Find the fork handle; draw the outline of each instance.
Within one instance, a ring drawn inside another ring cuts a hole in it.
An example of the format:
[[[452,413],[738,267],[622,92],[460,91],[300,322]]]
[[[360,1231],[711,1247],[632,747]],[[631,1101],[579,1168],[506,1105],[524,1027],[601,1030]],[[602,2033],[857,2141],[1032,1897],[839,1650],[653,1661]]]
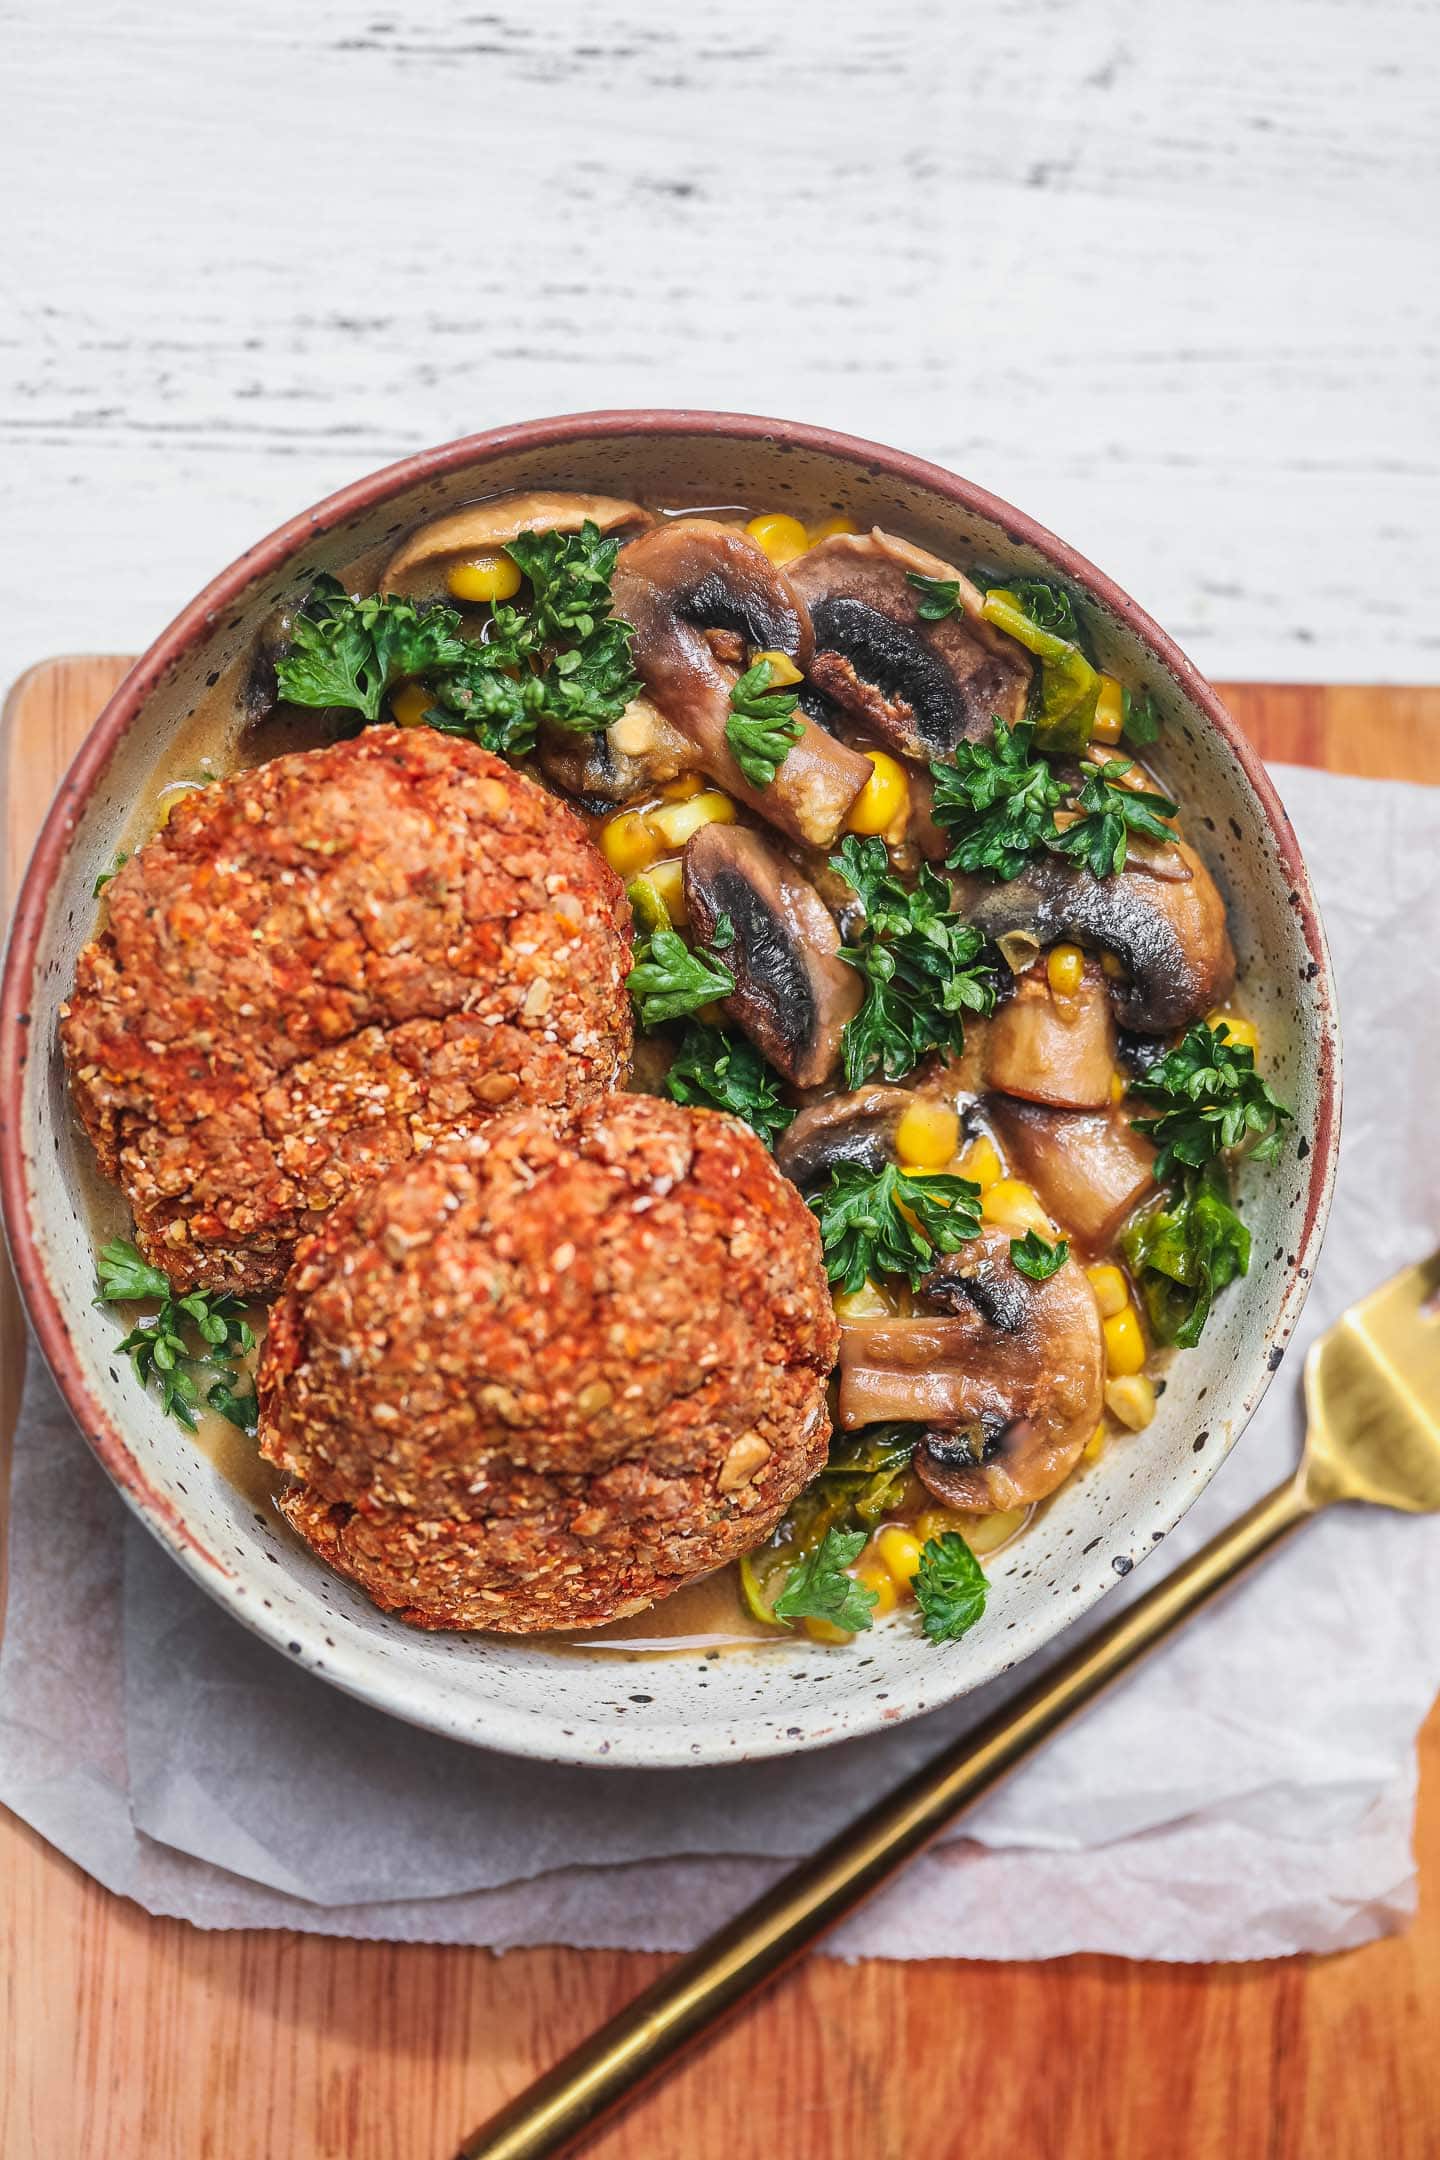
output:
[[[561,2152],[776,1975],[948,1826],[958,1812],[981,1797],[1124,1672],[1318,1509],[1297,1472],[1029,1686],[915,1773],[690,1953],[469,2137],[457,2160],[535,2160]]]

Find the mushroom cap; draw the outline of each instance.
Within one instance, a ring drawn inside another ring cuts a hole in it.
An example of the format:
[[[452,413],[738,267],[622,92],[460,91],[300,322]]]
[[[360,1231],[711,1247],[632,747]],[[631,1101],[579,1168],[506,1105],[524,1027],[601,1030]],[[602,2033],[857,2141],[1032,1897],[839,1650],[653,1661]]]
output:
[[[1237,965],[1227,926],[1224,902],[1205,863],[1189,845],[1179,839],[1153,861],[1140,854],[1121,871],[1101,879],[1054,853],[1038,857],[1008,883],[994,884],[981,877],[951,874],[956,907],[992,941],[1018,932],[1033,937],[1041,947],[1066,939],[1113,952],[1125,965],[1131,979],[1110,984],[1111,999],[1120,1025],[1141,1033],[1168,1033],[1192,1023],[1221,1002],[1233,984]]]
[[[856,1162],[874,1173],[896,1158],[894,1142],[898,1123],[917,1098],[909,1089],[874,1083],[849,1092],[825,1098],[802,1109],[775,1141],[775,1159],[783,1174],[802,1187],[842,1163]]]
[[[809,678],[826,697],[868,731],[904,755],[921,760],[952,756],[958,742],[988,736],[996,714],[1012,722],[1024,716],[1032,670],[1030,658],[1018,644],[978,618],[984,596],[958,569],[910,543],[875,528],[869,535],[839,535],[826,539],[789,567],[790,580],[809,608],[816,640]],[[956,582],[965,608],[936,623],[920,618],[910,574]]]
[[[785,652],[803,669],[813,649],[809,615],[787,578],[740,527],[698,518],[677,520],[628,544],[621,552],[611,587],[615,613],[633,626],[632,658],[647,691],[666,718],[693,745],[695,766],[769,822],[810,847],[829,847],[873,769],[866,758],[834,739],[808,717],[769,786],[755,787],[745,778],[725,738],[735,671],[714,652],[708,632],[736,633],[750,649]]]
[[[839,1414],[846,1429],[881,1420],[919,1421],[932,1428],[914,1457],[917,1475],[938,1498],[954,1508],[993,1512],[1031,1505],[1055,1489],[1070,1472],[1102,1414],[1105,1370],[1104,1341],[1096,1295],[1082,1268],[1070,1258],[1045,1282],[1034,1282],[1012,1266],[1009,1233],[992,1228],[938,1265],[920,1286],[933,1315],[842,1323]]]
[[[738,987],[721,1005],[779,1071],[801,1087],[820,1085],[838,1062],[844,1025],[858,1012],[864,992],[858,973],[839,958],[840,934],[834,918],[800,871],[760,834],[746,827],[713,823],[701,827],[688,842],[684,858],[684,891],[691,924],[699,941],[708,942],[721,915],[730,917],[735,941],[722,952]]]
[[[497,551],[526,531],[578,532],[586,522],[594,523],[602,533],[650,526],[653,515],[636,502],[594,494],[536,491],[503,496],[468,505],[424,524],[408,536],[388,561],[375,589],[425,598],[444,590],[444,572],[452,563],[474,555]]]

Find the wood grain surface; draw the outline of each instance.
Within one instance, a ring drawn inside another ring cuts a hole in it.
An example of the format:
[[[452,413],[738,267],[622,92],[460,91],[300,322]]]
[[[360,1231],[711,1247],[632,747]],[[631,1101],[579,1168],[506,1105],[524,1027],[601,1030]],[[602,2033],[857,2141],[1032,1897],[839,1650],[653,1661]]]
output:
[[[1422,1743],[1420,1920],[1408,1934],[1343,1955],[1231,1967],[1173,1967],[1083,1956],[1040,1966],[811,1961],[591,2145],[599,2160],[1246,2160],[1437,2160],[1440,2136],[1440,1716],[1432,1716]],[[513,1953],[344,1942],[278,1932],[206,1934],[107,1895],[14,1818],[0,1811],[0,2156],[15,2160],[447,2160],[459,2136],[663,1968],[656,1956],[558,1950]],[[1227,698],[1268,757],[1440,783],[1440,691],[1234,686]],[[16,687],[3,742],[5,894],[64,762],[124,664],[100,658],[43,665]],[[13,1343],[7,1335],[4,1374],[14,1383]]]
[[[699,405],[788,415],[903,444],[997,490],[1099,561],[1214,675],[1399,681],[1440,676],[1433,503],[1440,424],[1440,281],[1423,270],[1437,212],[1436,15],[1422,0],[1211,0],[1203,7],[1121,0],[1014,0],[988,7],[921,0],[731,0],[723,10],[659,0],[374,1],[4,0],[6,107],[0,154],[0,263],[0,681],[79,634],[119,649],[175,612],[206,578],[294,510],[403,452],[506,421],[597,406]]]

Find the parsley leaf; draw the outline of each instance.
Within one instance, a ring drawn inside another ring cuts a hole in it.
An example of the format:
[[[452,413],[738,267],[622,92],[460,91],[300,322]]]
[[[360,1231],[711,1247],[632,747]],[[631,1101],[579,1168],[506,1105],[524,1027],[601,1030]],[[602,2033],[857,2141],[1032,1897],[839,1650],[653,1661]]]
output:
[[[793,688],[768,689],[773,672],[772,661],[761,658],[735,681],[730,692],[730,713],[725,727],[726,740],[741,770],[752,786],[762,788],[771,784],[790,749],[804,734],[803,722],[794,717],[799,693]]]
[[[1148,689],[1136,693],[1128,687],[1122,687],[1122,735],[1136,747],[1146,747],[1158,740],[1161,728],[1161,717],[1152,693]]]
[[[1065,792],[1047,761],[1031,755],[1035,724],[1026,720],[1012,728],[996,715],[991,743],[961,742],[956,748],[953,764],[932,764],[934,820],[949,832],[954,842],[946,863],[969,873],[987,871],[1002,881],[1013,880],[1040,849],[1054,845],[1058,835],[1053,815]]]
[[[234,1374],[215,1382],[208,1390],[206,1396],[207,1404],[240,1430],[253,1437],[258,1429],[258,1397],[253,1388],[247,1395],[241,1396],[234,1392]]]
[[[643,1028],[650,1029],[666,1021],[684,1017],[707,1004],[733,994],[736,984],[730,969],[702,949],[691,949],[672,928],[656,927],[641,943],[626,982]]]
[[[151,1319],[136,1324],[117,1346],[130,1357],[142,1385],[156,1384],[164,1410],[193,1432],[200,1390],[190,1368],[219,1368],[214,1352],[229,1360],[255,1349],[255,1335],[244,1318],[243,1302],[236,1297],[196,1291],[177,1297],[165,1274],[146,1263],[134,1244],[116,1240],[103,1247],[97,1257],[98,1302],[134,1302],[159,1298],[159,1309]],[[217,1379],[234,1405],[242,1401],[230,1392],[235,1375],[227,1370]],[[196,1351],[192,1344],[196,1335],[204,1347]]]
[[[461,634],[461,615],[443,604],[422,605],[395,595],[348,596],[333,578],[321,581],[295,622],[290,650],[275,667],[280,697],[293,704],[354,709],[374,723],[389,690],[401,681],[426,677],[436,700],[424,719],[442,731],[469,735],[497,754],[519,757],[533,749],[540,721],[579,733],[594,732],[616,720],[640,688],[631,660],[631,627],[611,614],[611,580],[619,544],[588,521],[579,533],[525,532],[505,549],[531,583],[528,606],[493,605],[484,643]]]
[[[971,1181],[954,1175],[912,1176],[891,1163],[875,1173],[854,1162],[836,1164],[826,1187],[809,1196],[809,1204],[819,1219],[823,1256],[829,1279],[849,1294],[859,1289],[869,1275],[884,1273],[904,1275],[915,1288],[941,1253],[955,1252],[979,1233],[980,1187]]]
[[[1086,636],[1076,611],[1073,597],[1065,587],[1051,581],[1035,578],[1012,578],[986,590],[1002,593],[1015,601],[1024,612],[1029,623],[1040,631],[1062,639],[1078,648],[1088,656]]]
[[[847,1533],[831,1527],[817,1546],[793,1567],[773,1608],[774,1618],[783,1622],[809,1618],[823,1620],[850,1633],[866,1631],[873,1625],[872,1610],[878,1596],[846,1571],[867,1542],[865,1530]]]
[[[98,897],[108,883],[112,881],[119,871],[129,859],[128,851],[121,850],[116,853],[112,859],[111,867],[97,875],[92,888],[92,895]]]
[[[1032,1229],[1021,1239],[1011,1239],[1010,1258],[1013,1267],[1033,1281],[1043,1282],[1056,1274],[1069,1257],[1069,1241],[1062,1237],[1052,1245]]]
[[[1250,1232],[1208,1175],[1193,1171],[1185,1175],[1168,1196],[1129,1225],[1120,1238],[1121,1249],[1140,1292],[1152,1333],[1159,1342],[1189,1349],[1200,1341],[1217,1291],[1248,1272],[1251,1247]]]
[[[975,1625],[984,1613],[989,1588],[982,1567],[961,1535],[948,1530],[925,1544],[913,1583],[926,1637],[935,1642],[957,1639]]]
[[[1283,1142],[1283,1128],[1293,1114],[1255,1070],[1253,1050],[1231,1039],[1224,1022],[1193,1026],[1178,1045],[1131,1083],[1130,1092],[1159,1113],[1155,1116],[1131,1120],[1136,1130],[1151,1137],[1159,1150],[1153,1171],[1162,1182],[1177,1168],[1202,1168],[1223,1152],[1249,1145],[1249,1151],[1258,1163],[1275,1159]]]
[[[1123,784],[1123,776],[1133,769],[1130,760],[1121,757],[1088,769],[1075,798],[1083,815],[1048,845],[1084,864],[1098,880],[1125,867],[1129,833],[1136,832],[1169,844],[1175,833],[1161,820],[1176,815],[1177,805],[1158,793],[1134,790]]]
[[[982,934],[953,911],[949,889],[927,863],[911,889],[892,873],[884,843],[877,836],[860,840],[851,834],[829,865],[856,890],[864,910],[864,924],[839,956],[866,979],[865,997],[860,1011],[844,1028],[842,1044],[847,1086],[854,1090],[878,1067],[890,1082],[902,1078],[932,1049],[963,1049],[965,1012],[990,1013],[995,1003],[995,982],[987,966],[977,964],[984,945]]]
[[[958,581],[932,578],[919,573],[909,572],[906,581],[922,595],[916,605],[916,613],[922,620],[939,621],[963,610]]]
[[[394,683],[440,668],[464,663],[471,647],[459,632],[460,616],[444,605],[424,606],[394,595],[350,596],[332,579],[321,580],[294,621],[290,649],[276,664],[277,687],[282,700],[299,706],[358,710],[367,722],[376,722],[385,696]]]
[[[796,1114],[779,1096],[779,1079],[752,1043],[742,1036],[734,1037],[719,1029],[693,1022],[687,1025],[680,1048],[665,1077],[664,1088],[672,1100],[682,1104],[700,1104],[727,1111],[745,1121],[768,1148]]]

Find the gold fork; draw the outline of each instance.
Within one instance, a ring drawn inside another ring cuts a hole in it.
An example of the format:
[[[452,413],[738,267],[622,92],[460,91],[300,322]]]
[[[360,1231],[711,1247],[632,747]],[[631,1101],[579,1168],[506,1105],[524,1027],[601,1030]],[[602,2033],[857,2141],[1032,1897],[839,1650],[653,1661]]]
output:
[[[562,2151],[771,1979],[1118,1677],[1300,1524],[1337,1502],[1359,1502],[1415,1513],[1440,1510],[1440,1267],[1440,1254],[1406,1270],[1348,1311],[1308,1353],[1304,1374],[1308,1429],[1302,1460],[1292,1476],[1052,1669],[901,1785],[686,1957],[464,2142],[459,2160],[537,2160]]]

